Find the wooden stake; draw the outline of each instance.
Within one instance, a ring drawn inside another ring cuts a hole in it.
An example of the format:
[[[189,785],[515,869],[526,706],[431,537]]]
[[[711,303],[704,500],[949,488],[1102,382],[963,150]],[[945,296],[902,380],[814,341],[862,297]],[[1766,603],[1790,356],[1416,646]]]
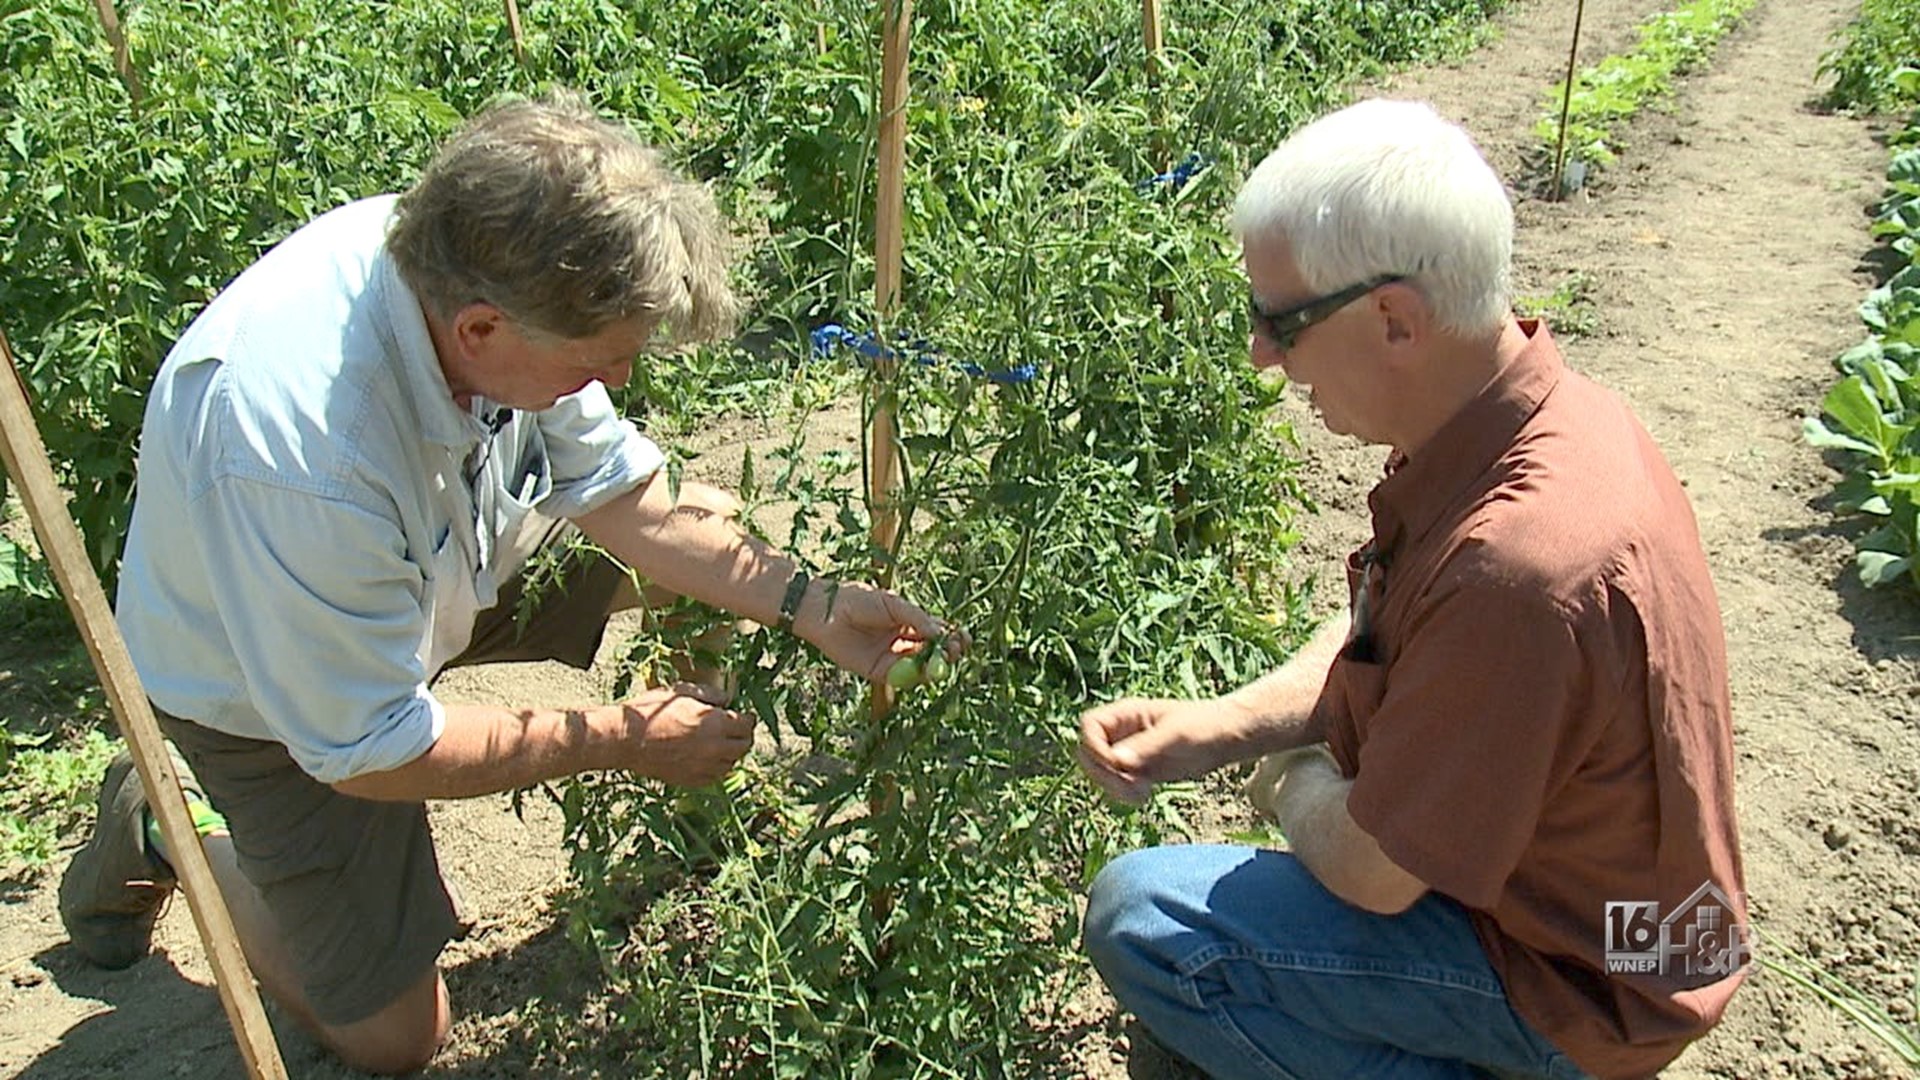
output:
[[[526,48],[517,0],[504,0],[504,7],[509,26],[513,49],[517,62],[524,66],[526,62]]]
[[[892,387],[897,368],[887,332],[898,303],[902,275],[906,109],[908,86],[907,56],[910,37],[912,0],[881,0],[886,6],[883,34],[881,108],[878,137],[876,228],[876,310],[882,355],[874,360],[874,382],[884,388]],[[891,400],[883,393],[875,408],[870,443],[870,502],[873,507],[873,540],[878,550],[891,551],[898,532],[898,515],[894,503],[898,483],[896,449],[897,433]],[[891,570],[881,567],[881,580],[885,585]]]
[[[1576,9],[1576,17],[1569,54],[1557,140],[1552,191],[1550,196],[1553,201],[1560,201],[1566,195],[1563,189],[1567,127],[1570,113],[1570,103],[1576,69],[1578,47],[1583,19],[1585,0],[1579,0]]]
[[[129,48],[115,11],[112,0],[94,0],[95,10],[111,48],[114,64],[129,94],[131,102],[137,107],[141,102],[143,97],[141,86],[131,60]]]
[[[285,1080],[287,1073],[225,904],[197,836],[163,738],[90,562],[80,533],[68,513],[66,495],[58,486],[32,413],[24,382],[0,331],[0,357],[6,364],[0,375],[0,455],[16,483],[39,541],[71,610],[135,762],[152,811],[158,821],[216,977],[220,995],[250,1075],[258,1080]]]
[[[906,114],[908,87],[907,60],[911,26],[912,0],[884,0],[880,121],[877,152],[876,256],[876,338],[882,347],[873,362],[870,385],[878,387],[869,439],[870,482],[869,499],[873,520],[872,539],[877,551],[892,552],[899,534],[897,435],[893,396],[898,365],[888,332],[899,298],[902,277]],[[889,772],[873,776],[868,797],[869,814],[878,817],[899,806],[899,780]],[[870,714],[877,730],[891,711],[892,692],[884,682],[873,685]],[[870,897],[869,909],[877,925],[885,926],[891,916],[894,898],[891,889],[880,889]],[[876,580],[884,587],[892,582],[892,564],[890,559],[877,568]],[[879,943],[878,952],[883,957],[891,952],[890,936]]]
[[[1143,20],[1145,47],[1147,58],[1147,71],[1150,80],[1158,80],[1163,62],[1162,21],[1159,0],[1143,0]]]

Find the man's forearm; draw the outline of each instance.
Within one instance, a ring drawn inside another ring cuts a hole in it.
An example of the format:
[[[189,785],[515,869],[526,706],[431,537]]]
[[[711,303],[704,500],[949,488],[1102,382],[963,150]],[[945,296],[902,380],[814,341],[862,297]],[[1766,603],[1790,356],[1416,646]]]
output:
[[[1251,716],[1260,735],[1257,753],[1270,753],[1297,748],[1326,740],[1326,733],[1313,720],[1314,708],[1328,673],[1347,637],[1350,617],[1343,611],[1320,628],[1306,644],[1278,669],[1226,696],[1225,700],[1243,708]]]
[[[1401,868],[1383,853],[1376,841],[1352,819],[1346,804],[1353,782],[1340,776],[1331,759],[1316,753],[1294,764],[1280,788],[1274,808],[1276,820],[1292,852],[1325,888],[1349,903],[1380,914],[1398,914],[1427,892],[1427,885]]]
[[[697,506],[674,506],[665,475],[658,475],[640,487],[575,521],[587,536],[627,566],[637,568],[650,582],[678,595],[690,597],[768,626],[777,622],[786,589],[797,566],[796,561],[750,535],[727,515]],[[824,583],[815,581],[796,612],[796,629],[804,636],[825,617]]]
[[[620,705],[574,710],[528,708],[520,709],[483,705],[456,705],[446,707],[446,725],[440,738],[422,755],[397,768],[350,778],[333,785],[338,792],[362,798],[391,801],[464,798],[516,789],[593,768],[608,767],[609,748],[623,726]]]

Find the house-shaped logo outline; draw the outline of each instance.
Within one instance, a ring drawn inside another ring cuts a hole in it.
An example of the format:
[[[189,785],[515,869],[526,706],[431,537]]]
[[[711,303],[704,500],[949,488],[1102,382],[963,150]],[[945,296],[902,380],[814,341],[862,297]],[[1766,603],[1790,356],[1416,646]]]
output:
[[[1730,934],[1729,947],[1735,950],[1742,962],[1734,966],[1736,971],[1750,961],[1752,952],[1750,935],[1745,922],[1736,920],[1737,909],[1725,892],[1709,879],[1696,888],[1690,895],[1660,920],[1659,948],[1663,972],[1669,959],[1675,955],[1688,955],[1688,965],[1692,964],[1692,956],[1675,945],[1676,923],[1683,915],[1695,918],[1699,909],[1710,898],[1718,903],[1725,916],[1724,929]]]

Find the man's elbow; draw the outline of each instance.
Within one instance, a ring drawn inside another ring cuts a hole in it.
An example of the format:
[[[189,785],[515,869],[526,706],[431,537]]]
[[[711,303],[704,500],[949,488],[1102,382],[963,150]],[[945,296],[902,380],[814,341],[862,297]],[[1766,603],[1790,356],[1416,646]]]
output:
[[[1414,905],[1427,891],[1425,886],[1413,879],[1410,885],[1398,882],[1382,884],[1373,882],[1366,888],[1355,891],[1359,894],[1348,898],[1350,902],[1373,914],[1392,916],[1402,914]]]
[[[1377,865],[1352,868],[1341,882],[1328,884],[1329,889],[1343,900],[1370,913],[1387,916],[1399,915],[1409,909],[1429,891],[1427,884],[1381,856]]]
[[[420,797],[409,788],[397,774],[399,770],[384,770],[355,775],[328,784],[337,793],[349,797],[372,801],[420,801]]]
[[[378,800],[382,798],[378,781],[379,773],[354,776],[332,782],[329,786],[337,793],[345,796],[367,800]]]

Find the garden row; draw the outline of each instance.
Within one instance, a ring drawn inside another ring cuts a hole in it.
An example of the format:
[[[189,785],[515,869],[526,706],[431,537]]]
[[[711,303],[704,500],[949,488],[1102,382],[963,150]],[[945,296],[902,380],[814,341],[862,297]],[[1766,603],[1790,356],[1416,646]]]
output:
[[[1836,360],[1841,377],[1820,404],[1824,416],[1805,420],[1806,437],[1813,445],[1837,452],[1846,470],[1836,501],[1840,510],[1862,516],[1869,527],[1857,541],[1859,577],[1867,584],[1920,583],[1920,110],[1920,47],[1920,3],[1915,0],[1868,0],[1846,43],[1830,57],[1826,67],[1835,80],[1835,104],[1885,112],[1909,111],[1906,124],[1888,139],[1893,152],[1887,173],[1887,190],[1870,231],[1879,245],[1870,260],[1883,269],[1886,279],[1859,307],[1869,337]]]

